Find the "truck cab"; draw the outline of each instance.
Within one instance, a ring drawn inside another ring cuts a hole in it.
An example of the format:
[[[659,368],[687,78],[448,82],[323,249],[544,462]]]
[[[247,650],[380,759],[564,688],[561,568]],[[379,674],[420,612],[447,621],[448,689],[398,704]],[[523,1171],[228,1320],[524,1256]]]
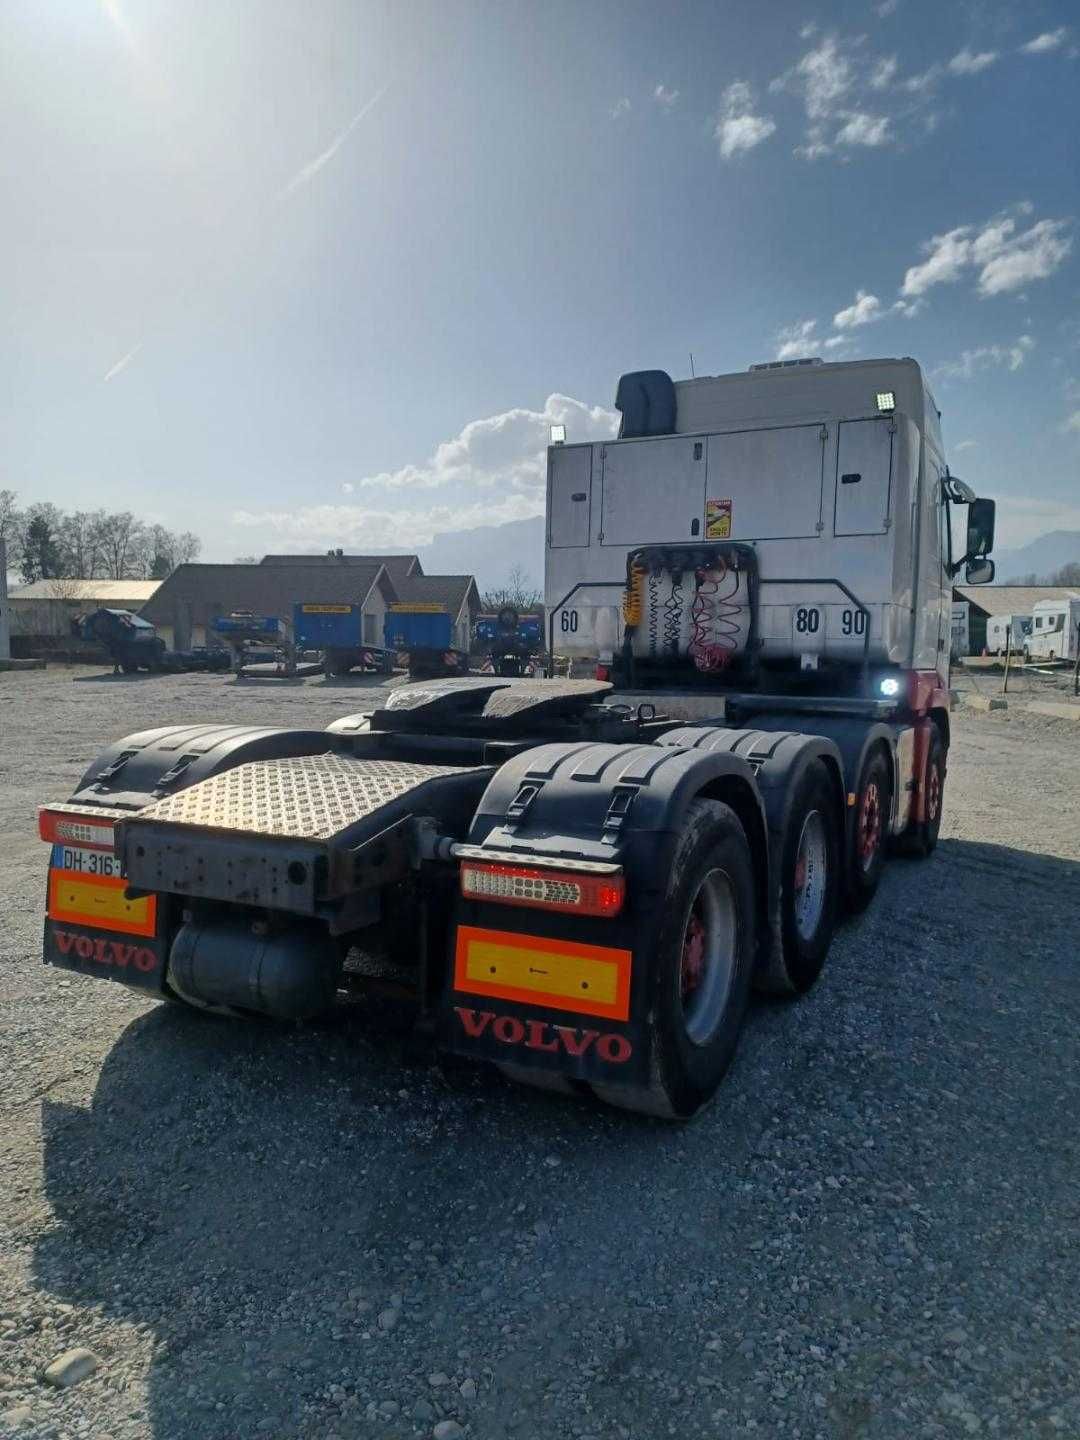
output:
[[[992,576],[993,509],[950,474],[944,455],[939,412],[919,364],[909,358],[830,364],[812,361],[753,367],[746,373],[673,382],[660,371],[622,377],[619,437],[597,444],[552,446],[548,455],[546,594],[552,651],[592,658],[630,684],[745,686],[750,673],[767,688],[854,696],[920,671],[948,680],[952,579],[969,563],[972,583]],[[745,566],[714,550],[718,563],[707,569],[710,549],[720,542],[741,546]]]

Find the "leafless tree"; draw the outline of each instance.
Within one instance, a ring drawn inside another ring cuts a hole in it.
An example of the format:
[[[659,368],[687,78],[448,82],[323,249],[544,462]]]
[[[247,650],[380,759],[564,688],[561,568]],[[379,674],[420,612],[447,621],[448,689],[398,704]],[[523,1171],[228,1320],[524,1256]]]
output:
[[[515,566],[509,573],[507,582],[504,586],[488,590],[481,597],[482,606],[487,611],[495,612],[506,606],[511,606],[521,613],[532,611],[542,604],[543,598],[542,594],[536,587],[530,576],[526,574],[520,566]]]

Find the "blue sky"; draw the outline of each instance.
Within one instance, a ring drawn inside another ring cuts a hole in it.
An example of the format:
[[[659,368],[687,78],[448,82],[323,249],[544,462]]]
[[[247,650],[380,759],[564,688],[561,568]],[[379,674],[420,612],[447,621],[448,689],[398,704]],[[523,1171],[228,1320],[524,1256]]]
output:
[[[572,440],[607,434],[617,375],[640,366],[716,374],[780,355],[916,355],[932,374],[953,470],[1000,500],[998,545],[1020,544],[1051,528],[1080,528],[1080,15],[1073,4],[884,0],[823,4],[403,3],[253,0],[8,0],[0,68],[5,324],[0,329],[0,485],[68,507],[123,507],[202,535],[208,560],[283,548],[415,546],[443,531],[517,518],[542,510],[542,450],[550,420],[565,420]]]

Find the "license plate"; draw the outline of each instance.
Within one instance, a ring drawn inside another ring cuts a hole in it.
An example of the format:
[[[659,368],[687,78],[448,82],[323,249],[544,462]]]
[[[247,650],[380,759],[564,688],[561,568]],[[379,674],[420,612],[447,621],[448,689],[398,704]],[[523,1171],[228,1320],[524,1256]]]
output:
[[[53,846],[51,864],[53,869],[76,872],[81,875],[111,878],[120,878],[122,871],[119,857],[106,851],[66,846],[57,844]]]

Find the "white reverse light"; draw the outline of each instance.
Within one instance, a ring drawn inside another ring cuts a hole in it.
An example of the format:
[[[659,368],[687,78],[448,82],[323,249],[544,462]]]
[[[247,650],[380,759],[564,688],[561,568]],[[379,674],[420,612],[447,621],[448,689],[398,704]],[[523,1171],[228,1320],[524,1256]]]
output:
[[[892,413],[895,409],[895,392],[876,392],[876,402],[879,412],[886,413]]]
[[[550,427],[550,441],[551,445],[561,445],[565,443],[566,439],[566,429],[565,424],[552,424]]]
[[[886,677],[879,682],[879,690],[882,695],[890,698],[895,696],[900,692],[901,684],[898,679],[891,677]]]

